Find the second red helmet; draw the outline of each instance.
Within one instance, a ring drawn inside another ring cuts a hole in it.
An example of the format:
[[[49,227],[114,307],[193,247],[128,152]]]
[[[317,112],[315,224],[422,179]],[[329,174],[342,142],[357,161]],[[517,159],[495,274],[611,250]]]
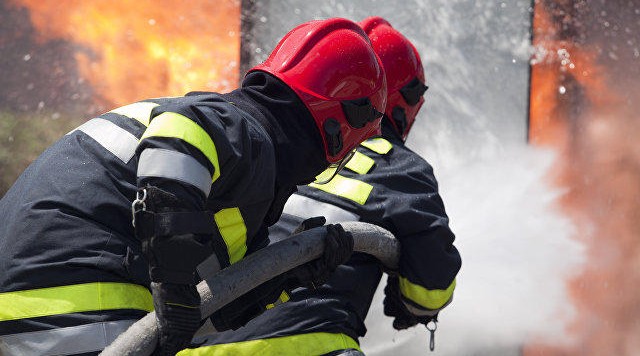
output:
[[[349,20],[340,18],[312,21],[299,25],[284,36],[265,62],[254,67],[249,72],[258,70],[267,72],[277,77],[294,90],[311,113],[323,138],[327,162],[336,163],[366,139],[380,133],[380,121],[384,112],[387,95],[386,80],[382,64],[372,47],[369,38],[358,24]]]
[[[386,75],[388,90],[387,104],[385,114],[399,135],[405,140],[416,118],[417,114],[424,102],[423,95],[428,88],[425,84],[425,78],[424,71],[419,53],[411,42],[399,32],[392,27],[389,22],[380,17],[369,17],[359,23],[369,37],[376,52],[382,61]]]

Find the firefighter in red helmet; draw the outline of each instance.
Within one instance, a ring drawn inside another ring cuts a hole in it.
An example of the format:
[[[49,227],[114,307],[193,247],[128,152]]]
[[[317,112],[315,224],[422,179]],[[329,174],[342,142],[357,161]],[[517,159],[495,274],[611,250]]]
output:
[[[240,89],[224,94],[201,92],[189,93],[183,97],[151,99],[120,107],[90,120],[56,142],[28,167],[0,202],[0,212],[4,220],[0,227],[0,354],[70,354],[98,352],[140,317],[155,308],[160,331],[159,354],[174,354],[188,345],[201,322],[196,267],[206,264],[209,272],[227,267],[267,244],[267,228],[278,220],[285,203],[298,185],[309,183],[330,164],[339,163],[362,141],[378,132],[386,97],[386,82],[383,69],[365,32],[353,21],[338,18],[305,23],[288,32],[266,62],[248,72]],[[329,228],[324,256],[300,268],[310,280],[286,281],[286,285],[323,281],[332,270],[351,255],[353,240],[338,224]],[[283,279],[273,280],[252,303],[271,303],[281,295]],[[255,310],[231,320],[217,319],[219,328],[245,322],[255,314]]]
[[[434,329],[439,311],[451,302],[456,283],[455,278],[461,266],[461,257],[453,244],[454,236],[448,225],[448,219],[432,167],[404,144],[408,134],[424,101],[423,95],[427,89],[420,56],[411,42],[381,17],[370,17],[359,23],[372,41],[373,47],[383,63],[387,78],[388,96],[381,136],[363,142],[344,170],[325,185],[312,184],[302,187],[288,201],[280,221],[270,229],[270,237],[274,242],[286,238],[297,227],[317,220],[316,216],[324,216],[327,222],[361,221],[378,225],[390,231],[399,239],[401,247],[399,270],[390,272],[385,290],[384,313],[394,318],[393,327],[402,330],[420,323]],[[278,355],[282,354],[362,356],[358,341],[366,332],[364,321],[383,273],[377,261],[369,255],[355,252],[346,264],[338,267],[333,275],[321,287],[296,289],[288,301],[266,312],[235,331],[207,336],[206,343],[192,354],[223,355]],[[186,349],[181,355],[190,355]]]
[[[391,125],[397,134],[405,141],[420,109],[425,101],[423,95],[427,89],[422,61],[418,52],[412,43],[390,25],[387,21],[380,17],[370,17],[359,23],[369,36],[376,51],[385,67],[388,89],[387,105],[385,110],[386,122]]]

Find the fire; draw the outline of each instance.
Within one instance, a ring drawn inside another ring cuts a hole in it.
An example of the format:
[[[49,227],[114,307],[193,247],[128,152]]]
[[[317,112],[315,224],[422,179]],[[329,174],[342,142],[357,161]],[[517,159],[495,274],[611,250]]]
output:
[[[240,46],[240,0],[202,0],[183,2],[168,0],[111,0],[93,1],[71,0],[50,1],[30,0],[10,0],[17,6],[23,6],[29,9],[32,22],[38,33],[40,41],[65,40],[78,44],[74,55],[84,80],[88,81],[100,97],[111,104],[118,105],[149,97],[182,95],[191,90],[228,91],[237,87]]]
[[[612,105],[616,98],[611,95],[603,74],[607,70],[596,62],[597,56],[595,50],[578,45],[570,38],[564,38],[557,26],[561,25],[554,22],[550,15],[540,3],[534,14],[534,45],[536,49],[536,54],[532,60],[530,126],[530,141],[535,144],[559,144],[562,138],[557,135],[566,135],[567,116],[577,116],[578,112],[566,112],[562,115],[557,115],[564,110],[579,110],[580,104],[600,107]],[[576,100],[583,101],[577,104]]]
[[[615,53],[603,51],[607,46],[606,37],[586,31],[580,19],[586,19],[600,9],[588,8],[585,1],[537,2],[534,18],[534,44],[541,55],[533,60],[530,121],[531,143],[556,147],[562,155],[553,174],[557,184],[567,189],[567,194],[560,200],[564,209],[580,227],[577,238],[585,242],[590,256],[587,266],[568,284],[578,315],[569,332],[575,343],[568,345],[544,345],[544,340],[525,348],[525,355],[630,355],[640,353],[640,297],[637,292],[640,281],[640,159],[638,104],[633,107],[627,93],[638,90],[624,84],[634,72],[623,70],[627,66],[637,66],[632,57],[619,64]]]

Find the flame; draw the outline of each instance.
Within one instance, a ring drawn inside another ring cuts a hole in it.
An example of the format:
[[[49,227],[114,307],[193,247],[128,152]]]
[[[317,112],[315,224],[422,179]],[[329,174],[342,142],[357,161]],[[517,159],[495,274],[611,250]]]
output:
[[[605,45],[601,36],[584,36],[581,12],[595,11],[588,8],[584,1],[537,2],[534,17],[534,42],[538,55],[532,62],[530,137],[531,143],[556,147],[561,153],[554,177],[556,183],[568,190],[561,200],[562,207],[575,221],[579,229],[577,238],[584,242],[588,249],[589,263],[567,284],[579,315],[568,331],[575,342],[569,345],[545,345],[543,339],[524,349],[524,355],[634,355],[640,352],[640,298],[638,291],[640,284],[640,175],[640,146],[637,140],[640,132],[639,105],[632,106],[624,93],[638,90],[619,83],[626,74],[617,68],[631,63],[616,63],[602,54]]]
[[[71,0],[50,1],[30,0],[10,0],[16,5],[28,8],[33,25],[37,29],[39,41],[65,40],[78,44],[74,55],[83,78],[90,82],[96,93],[110,104],[120,105],[144,98],[182,95],[191,90],[227,91],[237,87],[240,46],[240,0],[203,0],[179,2],[171,0],[135,0],[129,1],[97,0],[93,1]]]
[[[594,49],[582,47],[569,39],[562,38],[557,27],[550,15],[542,6],[538,6],[534,14],[534,39],[535,55],[531,62],[532,66],[530,106],[530,141],[536,145],[559,144],[562,139],[559,135],[567,135],[567,116],[572,113],[557,114],[564,110],[576,109],[577,104],[586,104],[599,107],[611,106],[616,100],[616,96],[611,95],[603,74],[606,70],[596,62],[597,57]],[[583,103],[571,103],[572,100],[581,100]]]

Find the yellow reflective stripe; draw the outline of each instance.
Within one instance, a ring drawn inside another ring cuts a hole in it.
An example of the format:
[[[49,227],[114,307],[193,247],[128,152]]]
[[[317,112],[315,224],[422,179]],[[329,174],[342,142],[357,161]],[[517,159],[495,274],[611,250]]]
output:
[[[334,174],[337,168],[338,167],[330,167],[326,169],[325,170],[315,177],[315,181],[321,182],[329,180]]]
[[[244,221],[239,208],[236,207],[223,209],[214,214],[215,221],[222,237],[227,247],[230,263],[232,264],[242,259],[246,253],[247,249],[246,243],[247,231]]]
[[[354,155],[347,163],[345,167],[350,170],[359,174],[364,174],[368,172],[373,167],[374,163],[373,159],[361,153],[356,151]]]
[[[328,353],[339,350],[352,349],[361,350],[357,342],[345,334],[319,333],[304,334],[273,338],[261,339],[225,344],[207,346],[191,349],[186,349],[176,354],[179,356],[196,356],[200,355],[215,356],[223,356],[230,355],[239,356],[250,355],[275,356],[319,355]]]
[[[345,177],[337,174],[332,180],[325,184],[310,183],[309,186],[353,201],[359,204],[364,205],[373,188],[373,186],[367,183],[354,179]]]
[[[277,300],[273,303],[266,305],[265,309],[271,309],[278,305],[279,305],[286,302],[290,300],[290,296],[289,295],[286,291],[282,291],[281,295],[277,298],[279,299]]]
[[[456,280],[454,280],[446,290],[429,290],[421,286],[412,283],[402,276],[399,282],[402,295],[421,306],[433,310],[441,308],[451,297],[456,285]]]
[[[0,294],[0,321],[21,319],[81,312],[120,309],[131,309],[149,311],[154,310],[151,292],[147,288],[135,284],[107,282],[90,283],[1,293]]]
[[[379,154],[385,154],[389,152],[393,147],[391,143],[387,140],[383,138],[379,137],[377,138],[373,138],[365,141],[361,143],[361,145]]]
[[[217,150],[214,143],[211,138],[203,128],[193,121],[186,117],[177,113],[168,112],[164,112],[153,119],[140,140],[150,137],[168,137],[180,139],[190,144],[200,150],[209,160],[214,168],[212,181],[216,181],[220,174]]]
[[[152,109],[160,105],[155,103],[149,102],[139,102],[120,107],[110,111],[111,113],[115,113],[121,115],[137,120],[145,126],[149,126],[149,120],[151,113]]]

